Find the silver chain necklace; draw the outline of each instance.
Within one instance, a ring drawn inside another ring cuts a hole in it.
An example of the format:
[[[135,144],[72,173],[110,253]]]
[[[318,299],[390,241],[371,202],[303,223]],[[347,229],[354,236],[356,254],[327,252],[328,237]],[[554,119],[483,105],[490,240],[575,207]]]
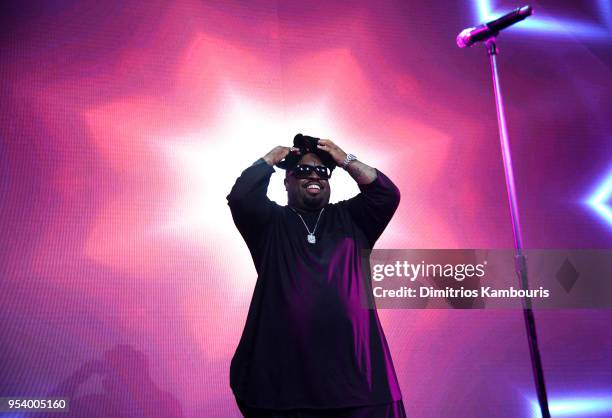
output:
[[[317,243],[316,242],[316,238],[314,234],[315,233],[321,216],[325,208],[322,208],[319,214],[314,228],[312,232],[311,232],[302,216],[295,210],[291,207],[289,205],[289,207],[293,212],[297,214],[303,223],[308,233],[307,238],[308,243],[313,244]]]

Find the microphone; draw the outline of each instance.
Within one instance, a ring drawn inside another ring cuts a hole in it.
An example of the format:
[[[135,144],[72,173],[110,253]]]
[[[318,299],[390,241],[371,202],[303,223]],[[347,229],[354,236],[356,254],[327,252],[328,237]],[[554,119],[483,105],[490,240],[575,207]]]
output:
[[[531,6],[527,5],[516,9],[497,19],[481,25],[474,27],[467,28],[460,32],[456,39],[457,44],[459,48],[463,48],[468,47],[476,43],[498,35],[500,31],[524,19],[533,14],[533,10]]]

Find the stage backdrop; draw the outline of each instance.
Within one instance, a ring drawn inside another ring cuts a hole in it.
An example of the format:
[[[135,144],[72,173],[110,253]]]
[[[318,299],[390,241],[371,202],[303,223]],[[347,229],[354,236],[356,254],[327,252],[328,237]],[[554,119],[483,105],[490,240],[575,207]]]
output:
[[[24,1],[2,2],[0,73],[0,396],[69,396],[72,400],[71,417],[239,417],[229,386],[229,362],[241,334],[256,276],[247,248],[233,225],[225,197],[242,169],[277,145],[289,145],[296,132],[327,138],[387,174],[401,188],[402,203],[376,248],[512,248],[513,242],[499,145],[488,58],[482,46],[460,51],[454,43],[458,31],[522,4],[506,1],[332,1],[310,2],[256,1]],[[526,247],[533,248],[608,248],[612,246],[612,117],[612,6],[605,0],[585,2],[543,0],[533,4],[536,15],[499,36],[499,58]],[[535,394],[521,311],[384,310],[380,311],[409,416],[534,417]],[[612,312],[582,310],[535,312],[553,416],[612,416]],[[332,202],[352,196],[358,189],[341,169],[332,177]],[[281,204],[286,203],[281,172],[271,181],[269,196]]]

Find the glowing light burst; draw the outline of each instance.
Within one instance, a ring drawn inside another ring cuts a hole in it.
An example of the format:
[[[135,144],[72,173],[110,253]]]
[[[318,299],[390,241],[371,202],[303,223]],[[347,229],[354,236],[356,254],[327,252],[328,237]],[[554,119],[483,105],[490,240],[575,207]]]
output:
[[[598,186],[596,190],[588,200],[587,203],[592,209],[608,222],[608,223],[612,228],[612,209],[608,200],[612,200],[612,170],[603,182]]]
[[[176,203],[163,223],[158,226],[160,232],[174,233],[188,239],[197,240],[205,238],[204,232],[217,232],[222,235],[229,228],[233,228],[225,197],[229,192],[236,177],[258,157],[278,145],[290,145],[291,139],[297,132],[312,133],[323,132],[332,137],[345,137],[331,122],[331,115],[323,99],[311,104],[292,110],[277,108],[252,101],[235,93],[229,93],[223,108],[227,109],[214,125],[188,137],[158,144],[165,152],[175,176]],[[334,200],[349,198],[358,192],[356,185],[347,176],[335,175],[332,185]],[[268,195],[270,199],[283,206],[287,199],[281,174],[272,175]]]
[[[572,36],[609,41],[612,27],[612,8],[610,0],[598,0],[596,3],[597,11],[600,17],[605,23],[602,25],[574,20],[556,18],[544,15],[537,10],[535,14],[517,25],[512,30],[531,32],[536,32],[564,36]],[[510,11],[506,9],[496,9],[491,0],[475,0],[475,6],[477,18],[480,22],[493,20]]]
[[[205,276],[214,276],[219,301],[242,302],[249,290],[240,284],[242,279],[253,276],[253,265],[247,262],[228,267],[227,259],[249,260],[248,250],[241,243],[227,206],[226,197],[241,171],[276,145],[290,145],[294,135],[299,132],[327,137],[391,176],[407,196],[418,192],[442,175],[452,136],[400,112],[382,111],[373,94],[381,87],[368,78],[362,64],[348,48],[333,48],[299,53],[279,75],[274,63],[235,43],[202,32],[185,43],[185,50],[172,68],[173,94],[165,97],[143,93],[114,100],[88,110],[86,116],[93,143],[112,171],[116,185],[96,219],[87,240],[86,254],[88,258],[148,280],[162,280],[178,271],[190,274],[193,281]],[[435,207],[416,213],[410,221],[427,229],[427,236],[452,242],[453,236],[442,217],[437,217]],[[359,192],[357,185],[344,170],[335,170],[331,182],[331,202],[350,198]],[[271,177],[268,197],[282,206],[286,203],[283,170]],[[401,212],[384,238],[391,242],[406,242]],[[404,178],[392,170],[401,164],[412,168],[414,175]],[[385,70],[392,85],[405,81],[389,68]],[[199,316],[203,309],[195,300],[190,309]],[[203,282],[201,292],[208,291],[212,282]],[[413,228],[409,239],[416,239],[420,234]],[[212,307],[208,315],[214,319]],[[418,82],[412,88],[419,90]]]
[[[575,397],[561,398],[549,400],[549,409],[552,416],[557,417],[577,417],[594,416],[599,417],[612,415],[612,396],[591,396],[587,397]],[[530,402],[533,418],[541,418],[541,414],[538,402],[532,399]]]

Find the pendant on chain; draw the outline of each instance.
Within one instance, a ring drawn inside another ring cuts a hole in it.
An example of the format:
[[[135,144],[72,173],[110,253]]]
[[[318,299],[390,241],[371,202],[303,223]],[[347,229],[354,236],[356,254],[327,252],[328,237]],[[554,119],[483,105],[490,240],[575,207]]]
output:
[[[307,235],[307,241],[311,244],[315,244],[316,242],[316,238],[314,234],[312,233],[311,233]]]

